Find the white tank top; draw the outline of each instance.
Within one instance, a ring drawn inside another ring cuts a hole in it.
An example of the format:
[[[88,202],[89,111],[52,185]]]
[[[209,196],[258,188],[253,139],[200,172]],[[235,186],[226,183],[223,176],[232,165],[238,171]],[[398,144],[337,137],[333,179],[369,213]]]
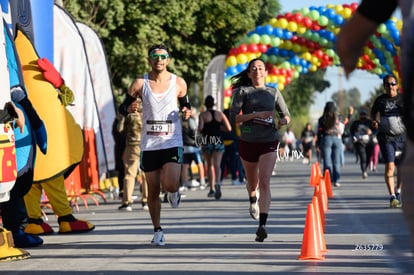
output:
[[[150,86],[148,78],[148,74],[144,74],[144,83],[142,92],[143,110],[143,119],[142,138],[140,146],[142,151],[151,151],[176,147],[182,147],[183,145],[181,125],[181,120],[179,114],[179,109],[177,104],[176,75],[171,73],[170,85],[164,93],[153,93]]]

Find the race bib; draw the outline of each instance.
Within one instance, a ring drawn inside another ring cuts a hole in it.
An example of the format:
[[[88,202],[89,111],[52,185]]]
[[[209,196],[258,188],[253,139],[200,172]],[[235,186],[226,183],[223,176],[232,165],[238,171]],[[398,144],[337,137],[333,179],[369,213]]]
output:
[[[253,121],[254,123],[268,126],[272,126],[273,124],[273,117],[269,116],[271,117],[265,118],[254,118]]]
[[[150,120],[152,121],[147,121],[146,126],[146,133],[149,135],[167,135],[171,133],[172,133],[172,122],[171,120],[163,121],[158,121]]]

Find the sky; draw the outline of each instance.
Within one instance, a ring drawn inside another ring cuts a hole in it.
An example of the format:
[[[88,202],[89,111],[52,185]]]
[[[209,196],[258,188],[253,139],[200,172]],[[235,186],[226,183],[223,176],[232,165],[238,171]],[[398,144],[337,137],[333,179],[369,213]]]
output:
[[[331,83],[331,87],[322,93],[317,93],[314,103],[311,108],[311,113],[317,116],[319,112],[321,113],[324,106],[327,101],[331,100],[331,95],[336,92],[342,87],[343,90],[348,90],[355,87],[359,89],[361,93],[361,102],[365,102],[369,97],[370,93],[374,91],[381,83],[381,79],[376,75],[360,70],[355,70],[347,80],[344,76],[340,77],[339,68],[337,67],[329,67],[324,78]],[[331,4],[335,5],[348,3],[349,4],[355,2],[359,4],[360,0],[351,1],[345,0],[313,0],[309,1],[303,0],[279,0],[281,7],[281,13],[291,12],[296,9],[313,6],[319,7],[320,6],[326,6],[327,4]],[[400,19],[401,17],[397,12],[393,15]]]

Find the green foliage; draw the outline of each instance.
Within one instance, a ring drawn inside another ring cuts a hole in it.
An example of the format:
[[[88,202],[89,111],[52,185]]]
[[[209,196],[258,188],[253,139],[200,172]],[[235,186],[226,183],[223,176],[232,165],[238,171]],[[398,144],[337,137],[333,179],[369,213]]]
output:
[[[340,91],[333,93],[331,97],[338,107],[341,114],[346,114],[349,106],[351,106],[356,110],[358,110],[361,106],[362,105],[361,100],[361,94],[358,88],[355,87],[347,91]]]
[[[311,72],[300,76],[289,84],[286,87],[282,92],[287,105],[291,114],[292,118],[297,118],[308,114],[309,109],[311,105],[314,101],[313,96],[316,91],[321,92],[330,86],[330,83],[323,78],[326,72],[325,68],[315,72]]]
[[[243,37],[259,23],[263,23],[276,16],[279,9],[279,4],[277,0],[246,0],[242,1],[234,0],[225,1],[219,0],[204,0],[194,1],[172,0],[63,0],[64,7],[78,20],[86,24],[97,31],[103,42],[110,66],[113,86],[115,94],[125,94],[131,82],[138,76],[150,70],[147,60],[147,50],[151,45],[159,43],[166,43],[170,48],[172,58],[169,67],[170,71],[183,77],[188,83],[188,88],[192,87],[191,83],[195,83],[203,79],[204,71],[211,59],[218,54],[226,54]]]

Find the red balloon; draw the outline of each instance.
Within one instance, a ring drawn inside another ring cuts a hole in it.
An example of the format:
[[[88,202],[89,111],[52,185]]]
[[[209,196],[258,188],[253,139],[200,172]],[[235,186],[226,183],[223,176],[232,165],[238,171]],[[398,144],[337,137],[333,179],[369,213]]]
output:
[[[296,23],[301,23],[303,19],[303,16],[299,13],[295,13],[293,17],[294,21],[298,22]]]
[[[313,24],[313,22],[310,18],[306,17],[305,18],[304,17],[302,21],[303,25],[307,28],[310,28]]]
[[[313,23],[311,27],[311,29],[315,31],[319,31],[321,28],[318,23]]]
[[[232,89],[230,88],[226,89],[224,91],[224,96],[227,97],[231,97],[232,95]]]
[[[250,44],[248,47],[248,51],[252,53],[254,53],[258,52],[258,46],[255,44]]]
[[[309,49],[313,49],[315,47],[315,43],[313,41],[309,40],[307,42],[306,40],[306,45]]]
[[[316,50],[314,53],[314,54],[317,58],[321,59],[322,55],[323,57],[323,52],[320,50]]]
[[[228,56],[232,55],[237,56],[238,52],[238,49],[236,48],[231,48],[229,52]]]
[[[297,39],[297,43],[301,45],[305,45],[306,43],[306,39],[304,37],[300,37]]]
[[[270,70],[269,69],[267,70],[271,73],[269,74],[277,75],[278,73],[278,69],[274,67]]]
[[[288,21],[292,21],[293,16],[292,13],[288,12],[286,14],[285,12],[285,17]]]
[[[357,9],[358,8],[358,4],[354,2],[350,4],[350,9],[353,11],[351,12],[355,12]]]
[[[239,53],[246,53],[248,51],[248,47],[244,44],[241,44],[238,48]]]
[[[257,45],[260,52],[262,53],[266,53],[267,49],[267,46],[261,43],[260,43]]]

